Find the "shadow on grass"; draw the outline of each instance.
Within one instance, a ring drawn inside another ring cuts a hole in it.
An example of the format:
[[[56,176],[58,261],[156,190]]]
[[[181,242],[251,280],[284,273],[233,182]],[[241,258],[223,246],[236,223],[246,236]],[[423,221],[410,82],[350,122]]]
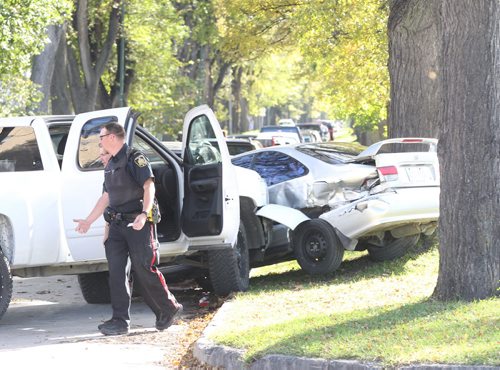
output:
[[[261,348],[253,348],[248,351],[246,361],[250,362],[269,354],[279,354],[334,359],[357,359],[363,361],[378,361],[385,364],[402,364],[410,362],[409,358],[415,359],[411,354],[433,346],[440,347],[453,346],[458,337],[469,336],[473,338],[476,333],[459,320],[446,320],[447,313],[459,308],[467,302],[444,303],[431,300],[426,300],[377,313],[367,318],[366,313],[360,312],[360,318],[353,318],[330,325],[324,325],[325,321],[333,320],[327,315],[315,314],[314,317],[301,318],[288,322],[254,329],[243,335],[255,338],[263,338],[272,333],[278,333],[275,338],[262,339],[270,344]],[[498,359],[497,349],[494,343],[486,338],[488,333],[483,338],[470,340],[465,353],[446,352],[442,357],[442,363],[457,362],[472,364],[495,363]],[[428,358],[424,355],[416,361],[432,361],[432,355],[435,361],[437,351]],[[304,319],[319,324],[313,325],[303,325]],[[307,330],[297,332],[297,328],[307,326]],[[441,318],[440,322],[436,324],[436,318]],[[292,332],[289,328],[296,328]],[[475,341],[480,344],[474,346]]]
[[[288,288],[300,284],[330,284],[343,283],[350,281],[373,279],[388,275],[401,275],[407,272],[406,263],[417,258],[428,251],[435,246],[433,239],[428,239],[419,242],[411,251],[401,258],[392,261],[378,262],[371,261],[368,255],[364,255],[354,259],[344,260],[337,270],[329,274],[313,276],[301,270],[292,270],[280,273],[272,273],[251,278],[250,288],[251,292],[279,290]]]

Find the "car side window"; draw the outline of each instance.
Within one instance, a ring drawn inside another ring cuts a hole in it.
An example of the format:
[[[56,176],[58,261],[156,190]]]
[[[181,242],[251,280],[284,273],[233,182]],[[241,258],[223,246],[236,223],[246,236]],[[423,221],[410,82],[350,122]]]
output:
[[[216,142],[216,137],[209,120],[207,116],[203,115],[197,117],[192,121],[188,135],[186,147],[186,156],[185,160],[192,165],[196,165],[216,163],[222,161],[222,157],[218,148],[210,143],[212,142]]]
[[[99,156],[99,142],[100,144],[99,136],[102,126],[110,122],[116,122],[118,121],[117,117],[111,116],[113,117],[102,117],[91,119],[84,124],[81,131],[78,152],[78,164],[82,170],[100,170],[104,168]]]
[[[4,127],[0,129],[0,172],[9,172],[38,171],[44,169],[41,158],[40,152],[33,127]]]
[[[304,176],[308,173],[308,169],[300,162],[284,153],[273,151],[267,151],[256,154],[251,168],[260,174],[261,177],[265,180],[267,185],[270,186],[286,181]]]

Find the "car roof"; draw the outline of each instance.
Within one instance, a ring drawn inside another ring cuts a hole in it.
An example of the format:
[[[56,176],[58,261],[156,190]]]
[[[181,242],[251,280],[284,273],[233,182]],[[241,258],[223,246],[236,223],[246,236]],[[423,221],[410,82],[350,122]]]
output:
[[[304,143],[279,146],[281,145],[267,147],[242,153],[234,156],[236,158],[241,156],[270,151],[276,151],[284,153],[294,157],[309,158],[314,158],[300,150],[301,149],[307,150],[307,148],[335,152],[346,152],[353,156],[353,157],[364,150],[366,147],[357,143],[351,142],[314,142],[312,143]]]
[[[293,132],[297,132],[298,130],[299,129],[295,126],[263,126],[260,130],[260,132],[278,131]]]

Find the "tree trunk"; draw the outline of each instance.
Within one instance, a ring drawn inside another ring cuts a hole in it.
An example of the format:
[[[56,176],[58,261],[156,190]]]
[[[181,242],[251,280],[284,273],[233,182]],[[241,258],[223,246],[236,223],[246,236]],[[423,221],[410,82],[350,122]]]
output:
[[[249,105],[247,99],[241,96],[240,101],[241,112],[240,115],[240,132],[244,132],[249,130],[249,124],[250,126],[249,117],[249,108],[248,110]]]
[[[443,300],[463,299],[468,300],[480,299],[495,295],[499,287],[500,271],[500,63],[500,6],[497,2],[486,0],[467,1],[443,0],[440,19],[441,51],[440,56],[442,91],[438,152],[441,170],[440,227],[440,253],[439,276],[433,296]]]
[[[105,69],[111,55],[112,48],[118,34],[119,20],[119,8],[120,0],[113,0],[108,21],[108,32],[100,50],[94,50],[91,46],[91,38],[89,35],[88,12],[88,0],[79,0],[76,8],[75,17],[76,30],[78,35],[78,54],[68,46],[68,74],[71,91],[72,100],[76,113],[91,111],[95,109],[97,103],[98,91],[100,84],[100,79]]]
[[[54,72],[52,77],[50,93],[51,91],[51,112],[55,115],[60,115],[73,114],[74,112],[68,88],[68,82],[67,69],[68,67],[66,50],[67,46],[66,34],[62,34],[60,40],[57,50],[54,63]]]
[[[240,110],[241,88],[242,88],[241,83],[242,71],[243,71],[242,67],[234,67],[233,69],[231,85],[232,107],[232,129],[233,133],[240,133],[241,131],[240,122],[239,117],[240,119],[240,114],[241,108]]]
[[[438,62],[439,41],[437,31],[437,21],[439,1],[417,0],[392,0],[390,6],[390,13],[388,25],[389,45],[389,70],[391,85],[390,98],[391,102],[389,111],[388,132],[388,137],[437,137],[439,125],[438,116],[438,111],[440,107],[440,97],[439,84],[437,78],[440,72]]]
[[[47,34],[50,41],[47,44],[41,54],[37,55],[33,59],[31,78],[32,81],[40,86],[39,89],[43,96],[37,109],[36,110],[37,113],[43,113],[47,114],[50,113],[50,108],[49,104],[51,93],[51,86],[55,63],[56,56],[62,33],[63,34],[66,30],[65,26],[50,25],[47,29]]]

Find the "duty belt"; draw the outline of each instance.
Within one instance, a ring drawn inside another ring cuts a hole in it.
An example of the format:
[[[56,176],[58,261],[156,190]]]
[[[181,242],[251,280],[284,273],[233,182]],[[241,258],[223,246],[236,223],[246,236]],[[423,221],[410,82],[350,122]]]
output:
[[[122,221],[127,222],[133,222],[138,215],[140,214],[139,212],[135,213],[125,213],[117,212],[111,209],[107,208],[104,213],[104,219],[108,222],[118,222]]]

